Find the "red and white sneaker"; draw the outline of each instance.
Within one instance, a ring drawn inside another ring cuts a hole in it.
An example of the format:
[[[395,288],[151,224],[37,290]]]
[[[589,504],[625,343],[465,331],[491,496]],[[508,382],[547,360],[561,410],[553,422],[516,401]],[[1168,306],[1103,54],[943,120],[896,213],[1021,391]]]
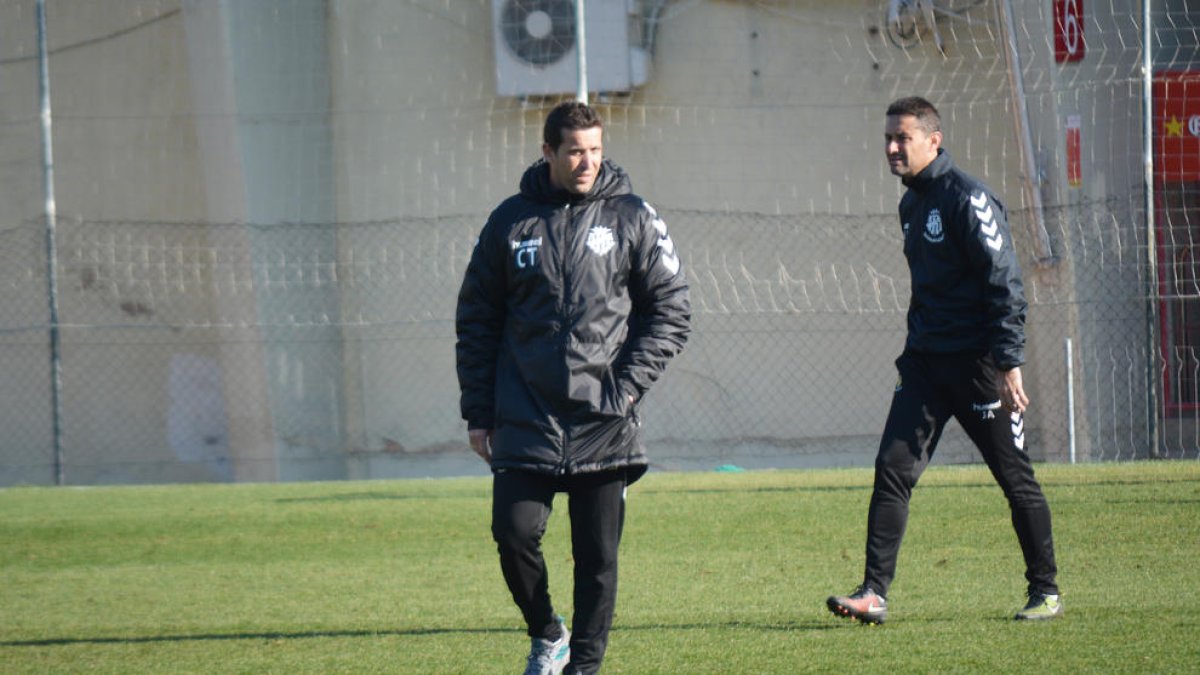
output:
[[[827,605],[830,611],[837,615],[854,619],[867,624],[880,624],[884,622],[887,616],[887,604],[886,599],[864,584],[847,596],[832,596],[827,599]]]

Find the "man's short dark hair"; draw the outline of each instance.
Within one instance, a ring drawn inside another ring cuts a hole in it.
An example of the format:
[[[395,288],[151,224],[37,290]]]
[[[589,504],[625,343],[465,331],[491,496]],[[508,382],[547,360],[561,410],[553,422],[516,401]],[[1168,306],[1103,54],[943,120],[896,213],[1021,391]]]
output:
[[[940,114],[934,105],[924,98],[917,96],[912,96],[899,99],[891,103],[887,110],[887,116],[896,116],[908,115],[913,116],[917,121],[919,126],[927,135],[941,130]]]
[[[557,105],[548,115],[545,122],[543,133],[543,141],[555,151],[561,145],[565,130],[577,130],[598,127],[603,128],[603,122],[598,112],[586,104],[575,101],[569,101]]]

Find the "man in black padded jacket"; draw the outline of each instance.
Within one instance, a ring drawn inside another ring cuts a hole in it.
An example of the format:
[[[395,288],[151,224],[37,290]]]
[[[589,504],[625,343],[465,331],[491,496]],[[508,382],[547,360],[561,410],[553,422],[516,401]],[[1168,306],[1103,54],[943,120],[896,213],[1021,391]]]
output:
[[[868,623],[882,623],[887,615],[886,596],[894,576],[900,544],[905,531],[912,489],[931,459],[946,422],[957,419],[980,452],[1007,499],[1026,567],[1027,605],[1014,618],[1027,620],[1048,619],[1062,615],[1049,508],[1024,448],[1024,412],[1029,402],[1023,388],[1025,302],[1020,271],[1003,205],[984,184],[956,168],[942,144],[939,114],[932,104],[919,97],[899,99],[888,107],[885,140],[890,171],[908,188],[898,206],[912,285],[905,349],[896,362],[899,376],[876,460],[874,486],[869,508],[864,583],[850,595],[828,597],[827,606],[836,614]]]
[[[648,462],[639,438],[638,403],[684,344],[691,328],[688,289],[675,245],[653,207],[632,192],[628,174],[602,155],[602,118],[588,105],[571,102],[554,107],[544,123],[542,158],[523,173],[519,193],[502,202],[489,217],[470,259],[458,299],[456,352],[462,415],[468,424],[470,447],[490,464],[493,474],[492,533],[498,545],[503,575],[528,627],[532,644],[526,673],[597,672],[602,662],[613,615],[617,588],[617,552],[624,520],[626,486],[644,475]],[[557,492],[568,493],[574,563],[574,613],[570,631],[552,607],[540,542]]]

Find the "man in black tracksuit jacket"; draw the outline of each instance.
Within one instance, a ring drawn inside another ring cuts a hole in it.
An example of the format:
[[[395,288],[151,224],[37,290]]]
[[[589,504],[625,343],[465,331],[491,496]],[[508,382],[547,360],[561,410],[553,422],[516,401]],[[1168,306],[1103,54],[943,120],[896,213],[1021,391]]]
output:
[[[472,448],[489,463],[493,472],[492,533],[498,545],[503,575],[527,625],[532,644],[526,673],[558,673],[569,660],[568,672],[597,672],[604,655],[617,591],[617,550],[623,525],[625,487],[643,475],[649,464],[639,438],[637,405],[685,343],[690,329],[688,290],[675,245],[653,207],[631,192],[630,180],[621,168],[602,157],[602,121],[595,111],[582,103],[564,103],[547,115],[542,158],[523,174],[519,193],[500,203],[483,228],[465,274],[457,305],[457,363],[463,418],[467,421]],[[572,630],[555,614],[547,589],[547,572],[540,546],[555,492],[568,492],[575,572]]]
[[[957,419],[980,452],[1007,499],[1026,567],[1028,601],[1016,619],[1049,619],[1061,615],[1049,508],[1024,448],[1024,411],[1029,402],[1023,388],[1020,367],[1024,362],[1024,329],[1026,305],[1020,271],[1003,205],[985,185],[958,169],[941,145],[940,119],[936,109],[925,99],[911,97],[896,101],[887,109],[886,152],[891,170],[908,189],[898,206],[912,286],[905,349],[896,362],[899,375],[876,461],[874,487],[869,509],[864,583],[850,595],[829,597],[827,604],[832,612],[868,623],[881,623],[887,616],[886,596],[894,576],[900,544],[905,531],[912,489],[931,459],[945,425],[951,417]]]

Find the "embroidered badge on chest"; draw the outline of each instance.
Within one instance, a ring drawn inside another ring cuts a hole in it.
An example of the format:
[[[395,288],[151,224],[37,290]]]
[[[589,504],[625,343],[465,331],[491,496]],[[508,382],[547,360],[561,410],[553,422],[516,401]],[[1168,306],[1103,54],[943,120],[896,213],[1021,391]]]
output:
[[[586,245],[597,255],[605,255],[615,246],[616,242],[612,229],[607,227],[596,226],[591,228],[588,233]]]
[[[935,208],[930,211],[925,225],[924,238],[931,243],[941,243],[944,239],[944,231],[939,210]]]

